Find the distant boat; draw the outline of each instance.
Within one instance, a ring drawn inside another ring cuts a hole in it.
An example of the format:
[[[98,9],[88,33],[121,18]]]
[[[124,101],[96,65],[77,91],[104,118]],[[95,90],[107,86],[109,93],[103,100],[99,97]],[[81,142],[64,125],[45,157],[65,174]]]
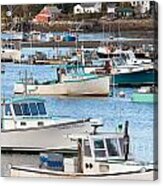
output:
[[[154,103],[158,102],[158,96],[156,90],[156,88],[151,86],[152,87],[142,87],[135,92],[133,93],[131,98],[132,102],[141,103]]]
[[[4,62],[20,62],[21,60],[21,50],[17,49],[14,43],[9,42],[5,42],[5,44],[2,44],[1,49],[1,61]]]
[[[41,34],[43,34],[39,31],[34,31],[36,30],[32,31],[29,33],[29,36],[28,40],[31,41],[41,41]]]
[[[124,56],[124,58],[122,56],[116,57],[112,58],[112,68],[111,73],[113,77],[113,84],[121,86],[127,86],[125,85],[133,86],[150,85],[157,84],[158,78],[157,76],[158,72],[154,67],[155,66],[151,63],[152,64],[144,64],[137,62],[136,61],[134,65],[134,61],[127,61]]]
[[[4,74],[5,72],[5,65],[1,65],[1,74]]]
[[[63,41],[68,42],[73,42],[77,40],[77,36],[73,34],[68,33],[68,34],[63,35]]]
[[[104,47],[98,47],[97,50],[97,54],[99,58],[108,58],[110,53],[111,53],[111,51],[108,47],[102,46]]]
[[[45,100],[37,97],[29,97],[16,97],[9,99],[2,99],[1,104],[2,111],[1,116],[1,149],[9,151],[39,151],[47,149],[53,149],[63,147],[72,147],[73,143],[70,139],[67,138],[67,135],[72,134],[89,132],[93,132],[92,125],[99,121],[98,120],[84,119],[76,119],[64,116],[49,116],[45,104]]]

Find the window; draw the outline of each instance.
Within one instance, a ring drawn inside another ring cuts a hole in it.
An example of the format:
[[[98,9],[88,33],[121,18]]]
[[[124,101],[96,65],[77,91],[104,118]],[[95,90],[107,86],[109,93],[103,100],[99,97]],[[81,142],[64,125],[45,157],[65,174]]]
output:
[[[33,116],[34,116],[38,115],[38,111],[37,106],[35,103],[31,103],[29,104],[32,115]]]
[[[85,156],[90,157],[91,157],[91,151],[90,147],[89,140],[84,140],[84,152]]]
[[[95,150],[95,157],[98,158],[105,158],[106,156],[106,151],[104,150]]]
[[[27,103],[22,103],[21,106],[22,107],[23,115],[28,116],[30,116],[30,112],[29,107]]]
[[[10,105],[8,104],[6,104],[5,109],[5,115],[7,116],[11,116],[12,115],[11,112]]]
[[[95,140],[94,143],[95,149],[99,149],[104,148],[104,144],[103,140]]]
[[[97,140],[94,140],[95,156],[97,158],[105,158],[106,156],[106,151],[104,145],[104,141],[100,139],[95,139]]]
[[[119,152],[118,147],[117,139],[106,139],[106,142],[109,156],[119,156]]]
[[[44,104],[45,103],[37,103],[38,111],[40,115],[46,115],[47,114],[46,111]]]
[[[19,104],[13,104],[14,111],[16,116],[22,116],[22,112],[21,108]]]

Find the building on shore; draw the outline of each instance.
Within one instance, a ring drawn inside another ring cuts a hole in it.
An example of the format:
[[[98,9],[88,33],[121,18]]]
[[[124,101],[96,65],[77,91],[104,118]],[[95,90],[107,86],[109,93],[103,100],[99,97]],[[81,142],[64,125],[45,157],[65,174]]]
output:
[[[61,11],[62,11],[60,8],[59,10],[57,6],[45,6],[35,17],[33,20],[33,22],[38,23],[48,23],[52,20],[54,20],[59,19],[57,18],[61,15]]]
[[[131,1],[131,6],[135,8],[138,8],[141,14],[144,14],[150,10],[150,1],[146,0],[147,1]]]
[[[89,13],[87,14],[94,13],[99,13],[101,12],[102,4],[100,3],[81,3],[83,4],[78,4],[74,6],[73,10],[74,14],[82,14]]]

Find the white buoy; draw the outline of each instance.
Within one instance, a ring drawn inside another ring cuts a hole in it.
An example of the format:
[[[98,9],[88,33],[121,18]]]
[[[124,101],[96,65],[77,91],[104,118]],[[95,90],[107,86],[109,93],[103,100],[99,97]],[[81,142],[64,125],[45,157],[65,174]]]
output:
[[[125,97],[125,93],[122,91],[120,91],[118,95],[120,96],[118,97]]]

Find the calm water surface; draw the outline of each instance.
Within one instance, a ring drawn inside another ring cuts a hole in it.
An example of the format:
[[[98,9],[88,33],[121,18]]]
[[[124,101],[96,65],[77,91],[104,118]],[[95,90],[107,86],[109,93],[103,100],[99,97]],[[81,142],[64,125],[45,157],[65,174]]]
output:
[[[114,131],[119,124],[124,124],[125,121],[128,120],[130,125],[129,126],[131,141],[131,149],[136,159],[140,160],[145,161],[153,162],[153,128],[155,127],[153,122],[154,120],[153,104],[148,104],[132,103],[130,100],[131,95],[135,89],[127,88],[117,88],[114,92],[124,91],[127,97],[123,98],[113,97],[99,98],[93,97],[89,98],[89,97],[84,98],[80,97],[46,97],[47,103],[47,108],[51,115],[71,116],[78,118],[87,118],[89,117],[100,118],[104,121],[104,126],[103,130],[108,131]],[[33,72],[33,75],[41,81],[48,80],[55,78],[55,70],[50,65],[45,66],[23,65],[13,64],[7,63],[9,64],[5,64],[6,68],[6,73],[1,76],[2,93],[5,97],[9,97],[13,96],[13,89],[14,83],[18,78],[20,74],[19,72],[27,69],[29,73]],[[7,168],[7,164],[11,163],[16,165],[29,164],[38,165],[38,155],[20,154],[14,154],[2,153],[2,175],[6,176],[10,174],[9,173]]]

